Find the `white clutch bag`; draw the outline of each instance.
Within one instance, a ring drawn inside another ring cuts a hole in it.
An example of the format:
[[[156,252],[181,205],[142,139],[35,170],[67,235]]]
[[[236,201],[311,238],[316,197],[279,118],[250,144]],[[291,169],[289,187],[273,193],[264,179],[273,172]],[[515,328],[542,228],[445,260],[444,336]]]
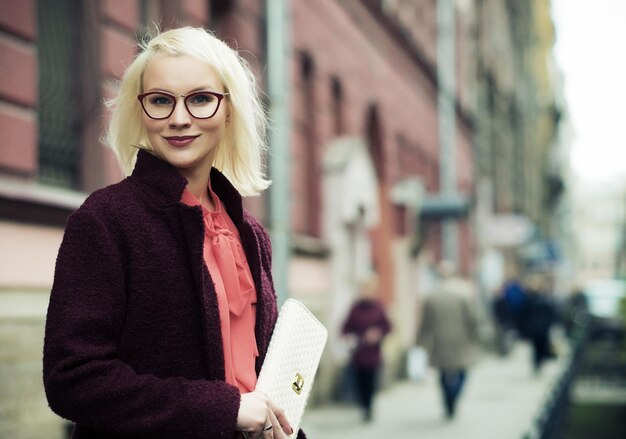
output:
[[[256,388],[266,393],[268,397],[281,407],[294,431],[289,437],[296,437],[327,338],[327,330],[317,318],[301,303],[294,299],[287,299],[281,308],[268,348],[265,360],[259,375]]]

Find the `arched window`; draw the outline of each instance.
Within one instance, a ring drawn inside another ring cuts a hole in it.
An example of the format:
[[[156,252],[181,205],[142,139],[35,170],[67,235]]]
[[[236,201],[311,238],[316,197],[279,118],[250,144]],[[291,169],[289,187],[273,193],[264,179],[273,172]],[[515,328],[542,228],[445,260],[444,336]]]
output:
[[[384,181],[385,172],[384,171],[383,141],[382,131],[380,123],[378,108],[375,104],[371,104],[368,110],[366,120],[366,134],[370,151],[377,175],[379,181]]]
[[[304,187],[303,192],[304,198],[301,204],[304,233],[314,236],[320,236],[320,195],[317,123],[317,115],[319,111],[315,86],[315,72],[314,63],[309,54],[303,53],[300,58],[300,72],[301,78],[300,85],[302,124],[302,146],[301,157],[303,158],[302,169]]]
[[[332,112],[334,135],[339,136],[343,134],[345,129],[344,124],[343,106],[344,99],[343,92],[343,88],[340,80],[336,77],[331,77]]]

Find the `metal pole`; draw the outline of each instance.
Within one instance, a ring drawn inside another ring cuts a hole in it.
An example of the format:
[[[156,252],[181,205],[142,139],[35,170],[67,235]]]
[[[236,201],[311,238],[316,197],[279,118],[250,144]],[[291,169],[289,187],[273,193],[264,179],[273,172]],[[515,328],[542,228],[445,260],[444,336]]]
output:
[[[288,44],[288,12],[285,0],[266,0],[267,29],[267,46],[269,113],[271,124],[269,135],[270,147],[270,169],[272,184],[269,196],[270,200],[270,232],[273,250],[273,277],[280,306],[289,296],[287,281],[288,266],[290,253],[289,234],[289,178],[288,169],[290,121],[289,104],[288,100],[290,83],[289,70],[290,48]]]
[[[437,0],[437,65],[438,89],[438,128],[440,151],[440,193],[444,199],[451,198],[456,195],[456,139],[455,84],[455,40],[456,36],[455,21],[455,9],[454,0]],[[442,232],[443,248],[443,258],[458,262],[458,228],[454,219],[444,219]]]

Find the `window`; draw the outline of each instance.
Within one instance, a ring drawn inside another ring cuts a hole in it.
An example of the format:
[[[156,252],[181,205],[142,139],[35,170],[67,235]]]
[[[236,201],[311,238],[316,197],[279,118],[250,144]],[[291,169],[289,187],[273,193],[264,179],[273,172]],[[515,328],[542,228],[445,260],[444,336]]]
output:
[[[305,223],[305,232],[310,235],[315,236],[319,236],[321,232],[319,208],[321,202],[320,197],[318,154],[317,120],[318,106],[316,101],[315,84],[314,78],[315,74],[314,64],[312,58],[307,54],[302,54],[300,61],[301,65],[301,93],[303,105],[302,111],[304,122],[303,132],[304,144],[303,156],[305,160],[306,166],[304,170],[304,182],[306,194],[306,202],[303,203]]]
[[[343,104],[343,89],[340,80],[336,77],[331,78],[332,109],[332,114],[334,125],[334,134],[339,137],[344,131]]]
[[[80,154],[79,147],[79,136],[77,120],[76,77],[75,71],[76,55],[75,14],[76,8],[80,8],[80,2],[72,0],[37,1],[39,80],[38,98],[39,136],[39,177],[43,183],[71,188],[78,187]]]

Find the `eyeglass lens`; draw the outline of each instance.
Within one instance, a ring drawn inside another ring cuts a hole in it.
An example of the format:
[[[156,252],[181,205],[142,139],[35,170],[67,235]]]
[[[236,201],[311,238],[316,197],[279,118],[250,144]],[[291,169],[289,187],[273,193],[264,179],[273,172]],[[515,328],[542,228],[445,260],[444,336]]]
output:
[[[184,102],[187,109],[192,116],[196,118],[211,118],[216,112],[220,103],[220,99],[218,96],[208,92],[196,92],[185,97]],[[172,114],[176,103],[176,99],[173,95],[155,92],[145,96],[142,101],[143,106],[147,114],[151,117],[157,119],[167,118]]]

